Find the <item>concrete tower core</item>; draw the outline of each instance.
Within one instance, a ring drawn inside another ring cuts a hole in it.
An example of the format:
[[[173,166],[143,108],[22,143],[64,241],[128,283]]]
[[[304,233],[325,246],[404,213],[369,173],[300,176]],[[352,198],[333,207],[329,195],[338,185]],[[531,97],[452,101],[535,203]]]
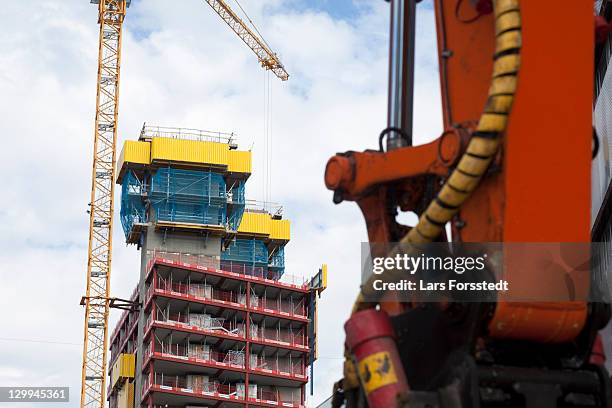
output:
[[[108,399],[111,408],[246,407],[304,407],[307,369],[314,362],[316,342],[316,299],[326,284],[326,267],[309,282],[285,274],[284,249],[290,238],[290,222],[282,218],[282,207],[245,200],[245,185],[251,173],[251,152],[238,150],[231,135],[187,129],[144,127],[138,141],[126,141],[119,158],[117,183],[121,185],[121,220],[127,243],[136,245],[141,255],[139,282],[130,300],[140,305],[124,312],[111,337]]]

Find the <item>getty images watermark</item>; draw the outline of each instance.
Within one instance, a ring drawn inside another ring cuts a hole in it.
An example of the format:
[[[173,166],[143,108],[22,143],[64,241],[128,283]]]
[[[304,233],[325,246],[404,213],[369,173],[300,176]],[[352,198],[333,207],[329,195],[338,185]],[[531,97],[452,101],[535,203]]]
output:
[[[391,256],[380,256],[372,258],[372,274],[381,275],[388,271],[412,275],[416,276],[417,272],[424,273],[432,272],[461,275],[465,273],[481,272],[485,271],[488,254],[485,253],[479,256],[444,256],[420,254],[414,255],[396,253]],[[372,284],[373,289],[377,291],[443,291],[447,290],[474,291],[509,291],[508,281],[502,279],[495,282],[489,282],[484,279],[478,282],[467,282],[460,279],[448,279],[444,281],[434,281],[423,279],[412,280],[408,279],[400,279],[396,281],[386,281],[382,276],[378,279],[373,279]]]
[[[362,293],[366,301],[377,302],[393,301],[408,302],[448,301],[485,302],[501,300],[512,302],[535,301],[553,302],[566,301],[609,301],[611,297],[607,264],[611,263],[611,253],[602,243],[433,243],[418,245],[391,243],[362,243]]]

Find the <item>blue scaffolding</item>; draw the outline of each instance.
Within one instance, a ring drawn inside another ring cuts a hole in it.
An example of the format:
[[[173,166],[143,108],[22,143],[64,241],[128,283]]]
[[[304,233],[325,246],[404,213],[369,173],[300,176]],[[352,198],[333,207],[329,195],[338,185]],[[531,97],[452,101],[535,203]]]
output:
[[[129,236],[134,223],[146,223],[146,213],[142,195],[146,190],[144,183],[131,171],[126,174],[123,180],[121,202],[120,217],[124,233],[127,239]]]
[[[268,263],[268,251],[264,242],[256,239],[235,239],[221,254],[221,260],[224,261],[238,262],[245,265],[254,266],[267,267]]]
[[[168,168],[161,168],[151,178],[150,196],[151,204],[154,210],[154,216],[157,221],[179,222],[214,225],[225,225],[226,219],[226,188],[225,181],[222,175],[208,171],[197,171]]]
[[[227,193],[227,222],[228,228],[232,231],[237,231],[243,216],[245,209],[245,180],[239,180],[234,182],[231,186],[228,186]]]
[[[269,258],[268,269],[272,274],[274,279],[280,279],[284,273],[285,269],[285,260],[284,245],[275,250]]]
[[[145,223],[149,221],[183,223],[217,226],[224,228],[231,232],[237,232],[245,210],[245,180],[228,179],[227,185],[223,174],[207,171],[187,170],[168,167],[159,169],[151,176],[146,174],[141,181],[132,170],[127,173],[122,182],[121,219],[124,232],[129,242],[131,233],[138,232],[133,230],[134,223]],[[265,260],[257,261],[265,266]]]

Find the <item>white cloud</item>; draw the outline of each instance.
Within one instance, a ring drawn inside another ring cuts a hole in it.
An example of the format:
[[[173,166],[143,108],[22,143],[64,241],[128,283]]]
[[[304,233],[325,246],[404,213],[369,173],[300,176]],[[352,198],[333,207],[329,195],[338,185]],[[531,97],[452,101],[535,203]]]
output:
[[[83,0],[23,1],[3,5],[4,27],[0,47],[0,109],[4,115],[0,128],[4,154],[0,166],[3,176],[3,204],[0,208],[0,337],[36,339],[78,344],[82,341],[82,308],[77,304],[83,292],[86,260],[87,214],[93,128],[97,43],[96,8]],[[387,28],[387,3],[358,1],[359,13],[354,20],[338,20],[323,12],[291,7],[298,2],[286,0],[242,1],[274,49],[279,52],[291,76],[288,83],[273,83],[273,200],[286,204],[286,215],[293,220],[293,239],[287,250],[288,273],[311,274],[325,261],[330,267],[330,285],[320,301],[320,359],[315,368],[315,396],[308,399],[311,406],[328,396],[333,382],[341,376],[343,327],[358,287],[360,242],[366,239],[365,226],[355,203],[334,206],[322,180],[326,160],[337,151],[376,148],[378,134],[386,122]],[[201,0],[174,2],[170,9],[166,0],[137,1],[128,12],[123,51],[120,115],[120,141],[136,138],[142,122],[237,132],[243,149],[254,143],[255,167],[248,191],[251,198],[262,198],[263,114],[263,73],[251,53]],[[0,341],[0,384],[69,385],[72,393],[70,407],[78,406],[81,348],[77,345]],[[431,10],[424,10],[419,27],[415,127],[417,142],[433,139],[440,130],[438,77],[433,54],[435,39]],[[115,296],[128,297],[137,279],[139,257],[134,247],[125,247],[120,222],[116,221],[112,291]]]

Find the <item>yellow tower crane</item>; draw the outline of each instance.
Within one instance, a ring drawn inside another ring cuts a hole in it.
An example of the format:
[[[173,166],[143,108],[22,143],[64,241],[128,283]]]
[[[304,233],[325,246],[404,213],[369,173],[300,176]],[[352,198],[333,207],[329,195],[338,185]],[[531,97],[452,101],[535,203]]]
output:
[[[119,90],[122,26],[127,6],[126,0],[100,0],[98,17],[99,27],[99,42],[96,107],[94,131],[94,147],[90,206],[89,237],[86,294],[80,302],[85,305],[85,318],[81,394],[81,407],[103,408],[105,398],[105,378],[107,358],[107,343],[108,319],[110,303],[109,292],[112,244],[114,184]]]
[[[122,25],[131,0],[91,0],[98,8],[99,40],[97,86],[91,197],[89,205],[89,237],[86,293],[80,303],[85,306],[84,339],[80,406],[84,408],[103,408],[105,403],[108,326],[109,308],[114,307],[123,309],[133,307],[127,300],[109,297],[112,247],[114,182],[116,169],[116,149],[121,53]],[[271,71],[284,82],[289,76],[277,55],[270,49],[248,17],[254,31],[222,0],[205,0],[256,55],[263,68]]]
[[[279,78],[283,81],[288,80],[289,75],[278,57],[269,47],[265,41],[259,33],[254,33],[236,14],[223,0],[203,0],[210,5],[213,9],[244,42],[257,56],[263,68],[270,70]],[[256,31],[257,31],[250,19],[249,21]]]

